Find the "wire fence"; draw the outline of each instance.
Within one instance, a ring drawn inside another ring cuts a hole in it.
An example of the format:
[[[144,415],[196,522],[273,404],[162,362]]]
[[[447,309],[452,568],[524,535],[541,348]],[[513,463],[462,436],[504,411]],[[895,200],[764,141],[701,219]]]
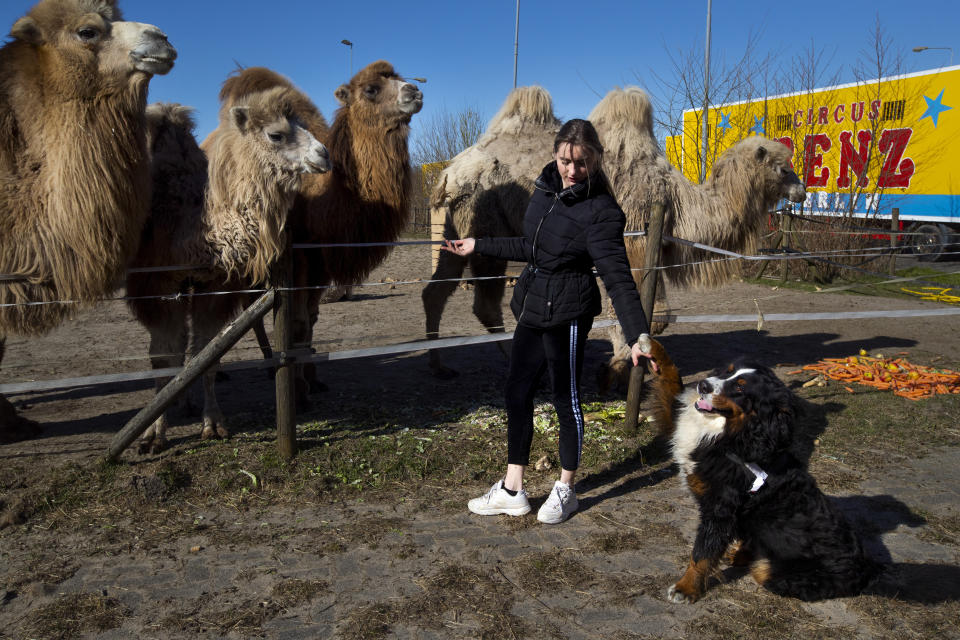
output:
[[[461,336],[436,340],[408,340],[409,334],[383,334],[368,337],[380,342],[401,340],[393,343],[354,349],[334,349],[345,342],[336,338],[314,340],[309,347],[317,352],[305,357],[301,361],[329,361],[409,352],[432,348],[441,348],[501,341],[513,337],[506,327],[499,327],[506,333]],[[816,252],[745,255],[669,236],[668,241],[688,245],[717,256],[706,261],[780,261],[864,257],[889,255],[898,249],[889,247],[864,247]],[[139,371],[46,380],[34,380],[0,384],[0,393],[13,394],[168,377],[180,369]],[[827,314],[765,314],[765,322],[842,320],[860,317],[934,317],[960,314],[960,309],[932,309],[870,311],[860,316],[846,312]],[[438,280],[428,278],[385,278],[380,282],[354,283],[352,287],[369,292],[390,288],[415,286],[422,287],[433,282],[471,283],[483,279],[472,275]],[[699,322],[757,322],[757,315],[729,314],[668,315],[658,316],[654,319],[676,323]],[[294,244],[294,248],[310,249],[320,247],[351,246],[392,246],[396,248],[438,244],[431,240],[405,240],[386,243],[319,244]],[[255,356],[249,358],[223,363],[219,366],[224,370],[271,367],[274,362]],[[195,293],[178,293],[148,297],[173,300],[194,296],[254,294],[263,289],[249,289]],[[99,359],[105,364],[145,360],[149,357],[145,354],[140,356],[121,355]],[[858,227],[835,232],[889,234],[889,230]],[[917,278],[887,278],[876,284],[886,284],[922,280]],[[152,270],[181,270],[207,267],[191,265],[152,268]],[[21,366],[16,363],[3,365],[5,370],[38,365],[32,362]],[[290,290],[325,289],[335,285],[295,287]],[[695,262],[684,265],[667,265],[658,268],[664,270],[689,266]],[[125,296],[116,296],[107,300],[120,302],[132,299]],[[629,237],[643,236],[644,231],[632,231],[624,234]],[[832,287],[821,292],[836,292],[850,287]],[[508,279],[515,276],[507,274],[485,279]],[[73,301],[52,302],[16,304],[65,304]],[[593,325],[599,328],[613,322],[602,320]],[[0,275],[0,287],[12,277]],[[247,352],[256,347],[247,346]]]

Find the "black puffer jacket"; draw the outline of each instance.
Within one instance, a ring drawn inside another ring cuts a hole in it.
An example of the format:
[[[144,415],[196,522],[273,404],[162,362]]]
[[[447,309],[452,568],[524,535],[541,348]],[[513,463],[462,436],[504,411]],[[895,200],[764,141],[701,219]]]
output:
[[[611,299],[628,343],[633,344],[641,333],[648,333],[648,324],[630,271],[623,240],[625,216],[601,180],[579,183],[564,189],[555,162],[550,162],[535,182],[536,188],[524,216],[524,236],[517,238],[477,238],[474,250],[478,253],[498,258],[528,262],[514,290],[511,307],[519,323],[536,328],[548,328],[579,317],[599,315],[602,307],[600,291],[591,268],[595,266]]]

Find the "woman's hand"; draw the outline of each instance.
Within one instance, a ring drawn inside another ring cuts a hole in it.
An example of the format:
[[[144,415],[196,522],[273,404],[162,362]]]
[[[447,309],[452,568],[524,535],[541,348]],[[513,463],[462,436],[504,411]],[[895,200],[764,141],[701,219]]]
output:
[[[653,354],[644,349],[649,349],[649,336],[646,334],[641,334],[637,341],[631,346],[631,354],[633,365],[638,366],[640,357],[643,357],[649,359],[650,366],[654,372],[658,372],[658,366],[655,359],[653,358]]]
[[[449,240],[444,238],[444,243],[440,248],[460,256],[467,256],[474,252],[475,244],[475,238],[463,238],[465,239]]]

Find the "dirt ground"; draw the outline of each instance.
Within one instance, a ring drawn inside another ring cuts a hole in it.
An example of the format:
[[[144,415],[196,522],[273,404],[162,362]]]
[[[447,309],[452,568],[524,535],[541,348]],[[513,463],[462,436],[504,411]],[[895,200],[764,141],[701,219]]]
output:
[[[960,637],[960,433],[953,429],[952,443],[893,465],[879,463],[834,494],[842,509],[864,534],[873,554],[891,565],[887,585],[875,594],[810,604],[781,603],[729,568],[726,583],[692,606],[672,605],[663,595],[686,562],[698,519],[695,508],[670,466],[637,465],[580,479],[580,512],[559,526],[539,525],[533,516],[481,518],[467,513],[465,501],[486,490],[500,470],[478,468],[475,483],[463,486],[461,499],[432,505],[421,498],[358,498],[335,503],[267,504],[253,510],[205,504],[188,513],[196,533],[145,546],[78,519],[75,529],[48,532],[30,525],[0,529],[5,586],[0,597],[0,637],[256,637],[289,638],[569,637],[573,638],[786,637]],[[955,315],[915,318],[763,322],[673,323],[662,338],[687,381],[738,354],[750,352],[782,374],[820,358],[847,356],[860,350],[909,353],[912,360],[960,368],[960,321]],[[322,363],[318,372],[331,389],[314,397],[316,406],[299,420],[330,419],[340,406],[364,404],[420,421],[463,399],[497,406],[507,360],[494,343],[444,349],[444,361],[461,375],[444,382],[430,376],[425,351]],[[36,440],[0,446],[0,465],[97,465],[113,436],[154,394],[149,382],[125,382],[8,396],[24,415],[43,424],[44,434]],[[9,339],[0,384],[147,370],[146,335],[117,300],[86,311],[41,340]],[[380,285],[356,289],[351,300],[324,305],[315,337],[317,351],[342,351],[421,339],[424,323],[419,291],[430,272],[429,248],[419,245],[400,247],[368,280]],[[676,315],[783,313],[945,308],[934,302],[783,290],[771,285],[737,283],[720,290],[669,292]],[[234,370],[217,388],[230,428],[238,434],[272,422],[274,388],[263,369]],[[469,291],[459,288],[448,303],[441,327],[442,336],[482,334]],[[185,416],[172,428],[170,457],[194,447],[200,426]],[[595,329],[588,345],[587,372],[609,356],[603,334]],[[39,620],[53,610],[84,621],[45,632]],[[536,510],[553,481],[542,473],[527,486]],[[224,360],[256,358],[255,342],[248,336]],[[130,449],[123,460],[134,467],[145,460]],[[587,375],[584,396],[596,396],[596,381]],[[893,618],[884,612],[895,596],[901,607]]]

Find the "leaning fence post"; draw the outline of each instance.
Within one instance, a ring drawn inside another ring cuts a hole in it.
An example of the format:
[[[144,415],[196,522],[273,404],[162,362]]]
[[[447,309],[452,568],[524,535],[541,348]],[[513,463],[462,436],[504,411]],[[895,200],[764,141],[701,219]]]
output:
[[[250,330],[254,322],[260,319],[273,307],[275,295],[273,290],[268,290],[222,330],[198,353],[187,364],[164,388],[160,390],[150,403],[139,412],[114,436],[108,451],[108,460],[114,460],[161,415],[164,410],[195,380],[199,377]]]
[[[661,202],[657,202],[652,205],[650,218],[646,233],[646,247],[644,255],[644,270],[640,285],[640,295],[648,326],[652,326],[653,312],[655,301],[662,244],[663,224],[665,213],[665,205]],[[624,429],[629,433],[637,431],[640,406],[640,399],[646,366],[642,363],[631,369],[626,404]]]
[[[274,326],[275,355],[278,359],[275,377],[277,444],[280,455],[286,460],[291,460],[297,451],[295,426],[296,408],[294,389],[294,371],[293,360],[290,356],[292,340],[292,293],[290,289],[293,278],[292,256],[290,234],[286,233],[286,247],[274,267],[270,285],[276,290]]]
[[[891,214],[891,223],[890,246],[891,251],[888,270],[890,276],[896,276],[896,257],[898,242],[899,220],[899,208],[893,207]]]

